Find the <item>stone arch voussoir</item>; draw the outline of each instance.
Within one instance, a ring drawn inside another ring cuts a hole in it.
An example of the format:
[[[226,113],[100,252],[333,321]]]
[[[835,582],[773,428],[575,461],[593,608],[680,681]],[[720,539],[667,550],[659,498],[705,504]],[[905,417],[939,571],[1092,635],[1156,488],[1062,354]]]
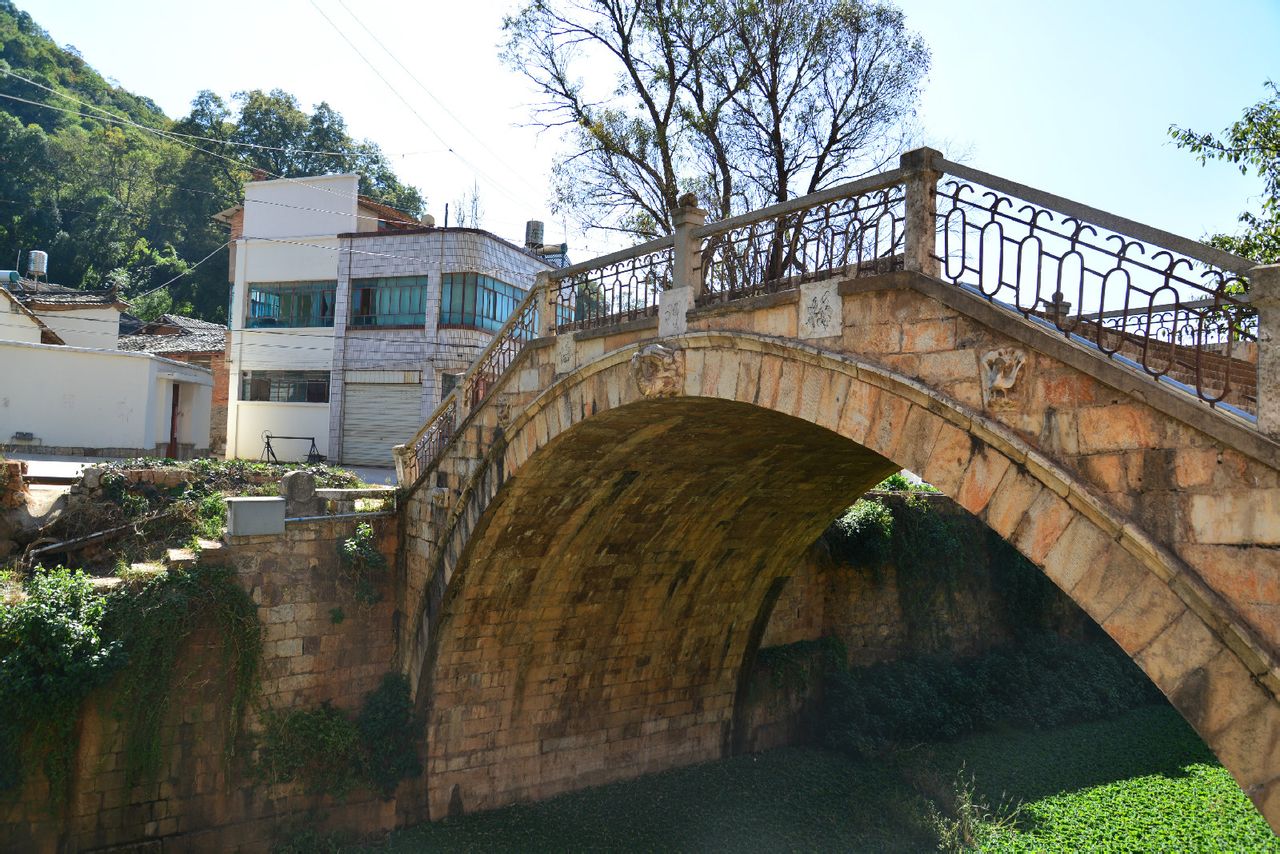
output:
[[[1273,826],[1280,826],[1280,702],[1264,684],[1278,684],[1275,664],[1186,565],[1120,516],[1068,473],[1067,467],[1047,459],[1001,425],[936,394],[918,382],[871,363],[801,345],[743,333],[695,333],[660,342],[675,351],[679,366],[659,382],[656,394],[716,399],[758,407],[815,424],[922,476],[1009,541],[1095,619],[1142,668],[1204,738]],[[439,553],[437,574],[446,581],[446,597],[464,595],[466,543],[486,526],[486,512],[531,460],[558,437],[604,413],[646,400],[633,363],[644,344],[609,352],[562,377],[518,414],[462,490]],[[429,632],[431,645],[458,643],[465,627],[443,623]],[[478,787],[494,781],[475,768],[461,776]],[[436,717],[449,714],[450,697],[433,697]],[[416,658],[425,672],[435,665],[423,649]],[[525,786],[516,797],[537,791]]]

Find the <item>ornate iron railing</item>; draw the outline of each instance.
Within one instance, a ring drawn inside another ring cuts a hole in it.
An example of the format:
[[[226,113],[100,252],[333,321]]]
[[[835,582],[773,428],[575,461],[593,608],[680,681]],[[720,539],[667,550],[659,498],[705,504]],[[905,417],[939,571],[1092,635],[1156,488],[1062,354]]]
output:
[[[941,279],[968,288],[1092,345],[1107,355],[1132,361],[1150,376],[1180,381],[1211,406],[1224,402],[1252,410],[1257,382],[1239,344],[1256,339],[1257,313],[1248,305],[1242,275],[1252,264],[1230,254],[942,160],[937,166],[946,172],[938,187],[936,256]]]
[[[421,476],[440,455],[454,435],[457,416],[457,390],[448,395],[437,410],[407,446],[402,471],[398,474],[402,484],[410,485],[416,483]]]
[[[541,290],[533,288],[464,375],[455,389],[448,394],[414,437],[407,443],[400,463],[399,479],[402,485],[413,486],[438,458],[451,441],[461,419],[478,407],[527,342],[537,336],[539,329],[538,304]]]
[[[1257,408],[1257,314],[1247,301],[1244,276],[1254,264],[1233,254],[953,163],[925,149],[904,158],[905,167],[718,222],[706,224],[547,274],[544,284],[532,290],[431,418],[399,454],[402,483],[415,484],[450,443],[459,424],[485,400],[528,342],[538,336],[612,327],[623,322],[656,315],[660,293],[673,287],[692,287],[701,305],[794,288],[808,281],[877,274],[910,267],[972,291],[1154,377],[1175,381],[1210,405],[1230,404],[1246,411]],[[935,205],[930,209],[935,177],[940,176]]]
[[[497,381],[519,354],[525,343],[537,337],[539,333],[536,291],[524,300],[461,381],[468,410],[473,411],[484,399]]]
[[[701,248],[702,289],[698,301],[701,305],[791,289],[804,283],[842,275],[850,277],[901,270],[905,231],[905,191],[901,170],[896,170],[696,229],[694,235],[705,240]]]
[[[606,327],[648,316],[656,316],[660,293],[673,287],[673,239],[667,237],[581,264],[552,272],[554,301],[557,331],[571,331]]]

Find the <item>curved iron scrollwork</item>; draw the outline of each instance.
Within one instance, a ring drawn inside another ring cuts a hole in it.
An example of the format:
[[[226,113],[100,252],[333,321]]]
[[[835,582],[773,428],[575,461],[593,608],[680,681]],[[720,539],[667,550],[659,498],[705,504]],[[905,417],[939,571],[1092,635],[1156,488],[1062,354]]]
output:
[[[905,186],[897,183],[886,188],[844,198],[733,228],[708,236],[702,250],[702,303],[730,300],[795,288],[804,283],[838,275],[859,276],[901,269],[904,243]]]
[[[1257,384],[1253,345],[1257,335],[1257,314],[1243,298],[1245,287],[1239,275],[1192,257],[1150,245],[1079,218],[1040,207],[959,178],[948,178],[939,189],[936,215],[940,276],[1085,341],[1110,356],[1134,363],[1151,376],[1179,381],[1212,406],[1224,402],[1250,411],[1256,407]]]
[[[519,354],[525,343],[538,337],[538,317],[536,300],[527,299],[500,332],[468,373],[464,381],[464,392],[468,411],[474,411]]]
[[[568,331],[605,327],[647,316],[656,316],[660,293],[672,287],[673,263],[673,250],[670,246],[597,267],[560,280],[554,294],[557,330]]]
[[[437,412],[435,417],[418,436],[410,447],[405,473],[405,483],[414,484],[423,472],[439,457],[452,438],[456,422],[457,400],[455,395],[449,398],[444,407]]]

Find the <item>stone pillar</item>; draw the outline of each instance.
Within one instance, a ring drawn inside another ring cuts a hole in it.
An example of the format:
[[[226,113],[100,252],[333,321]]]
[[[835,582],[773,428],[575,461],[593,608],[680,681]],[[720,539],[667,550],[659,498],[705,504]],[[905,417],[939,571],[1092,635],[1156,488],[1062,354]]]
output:
[[[287,517],[293,518],[320,515],[320,502],[316,495],[315,477],[310,473],[305,471],[291,471],[282,477],[280,491],[285,501],[285,512]]]
[[[697,207],[696,196],[690,192],[680,197],[679,206],[673,215],[674,237],[673,278],[672,289],[690,288],[692,297],[697,298],[702,288],[701,264],[701,240],[693,236],[692,230],[706,223],[707,212]]]
[[[933,167],[934,157],[941,158],[942,153],[934,149],[922,147],[905,153],[900,158],[900,168],[909,173],[905,177],[906,190],[905,213],[904,269],[937,278],[940,273],[940,263],[934,256],[936,249],[936,205],[937,183],[942,174]]]
[[[1249,271],[1251,305],[1256,308],[1258,315],[1258,346],[1257,375],[1258,389],[1257,410],[1259,431],[1274,439],[1280,440],[1280,265],[1256,266]]]
[[[558,283],[551,280],[550,272],[545,271],[537,273],[534,286],[537,291],[538,323],[538,329],[537,333],[539,337],[550,337],[555,335],[556,326],[555,317],[556,302],[554,289]]]

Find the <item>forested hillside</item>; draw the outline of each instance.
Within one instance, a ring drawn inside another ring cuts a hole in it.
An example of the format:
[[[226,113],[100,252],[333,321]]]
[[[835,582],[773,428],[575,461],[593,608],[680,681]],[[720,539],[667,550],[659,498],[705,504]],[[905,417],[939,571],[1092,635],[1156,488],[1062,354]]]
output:
[[[363,193],[417,215],[424,205],[419,190],[401,183],[375,143],[351,138],[341,115],[322,102],[307,113],[292,95],[280,90],[237,92],[229,103],[210,90],[197,93],[187,116],[170,120],[153,101],[108,82],[70,47],[59,47],[37,23],[8,0],[0,0],[0,268],[11,268],[21,251],[44,249],[51,253],[50,278],[62,284],[90,288],[114,285],[147,317],[172,309],[225,323],[227,292],[226,227],[212,221],[210,216],[238,202],[243,182],[254,168],[282,177],[337,172],[361,172]],[[203,264],[152,297],[137,296],[183,273],[213,253]]]

